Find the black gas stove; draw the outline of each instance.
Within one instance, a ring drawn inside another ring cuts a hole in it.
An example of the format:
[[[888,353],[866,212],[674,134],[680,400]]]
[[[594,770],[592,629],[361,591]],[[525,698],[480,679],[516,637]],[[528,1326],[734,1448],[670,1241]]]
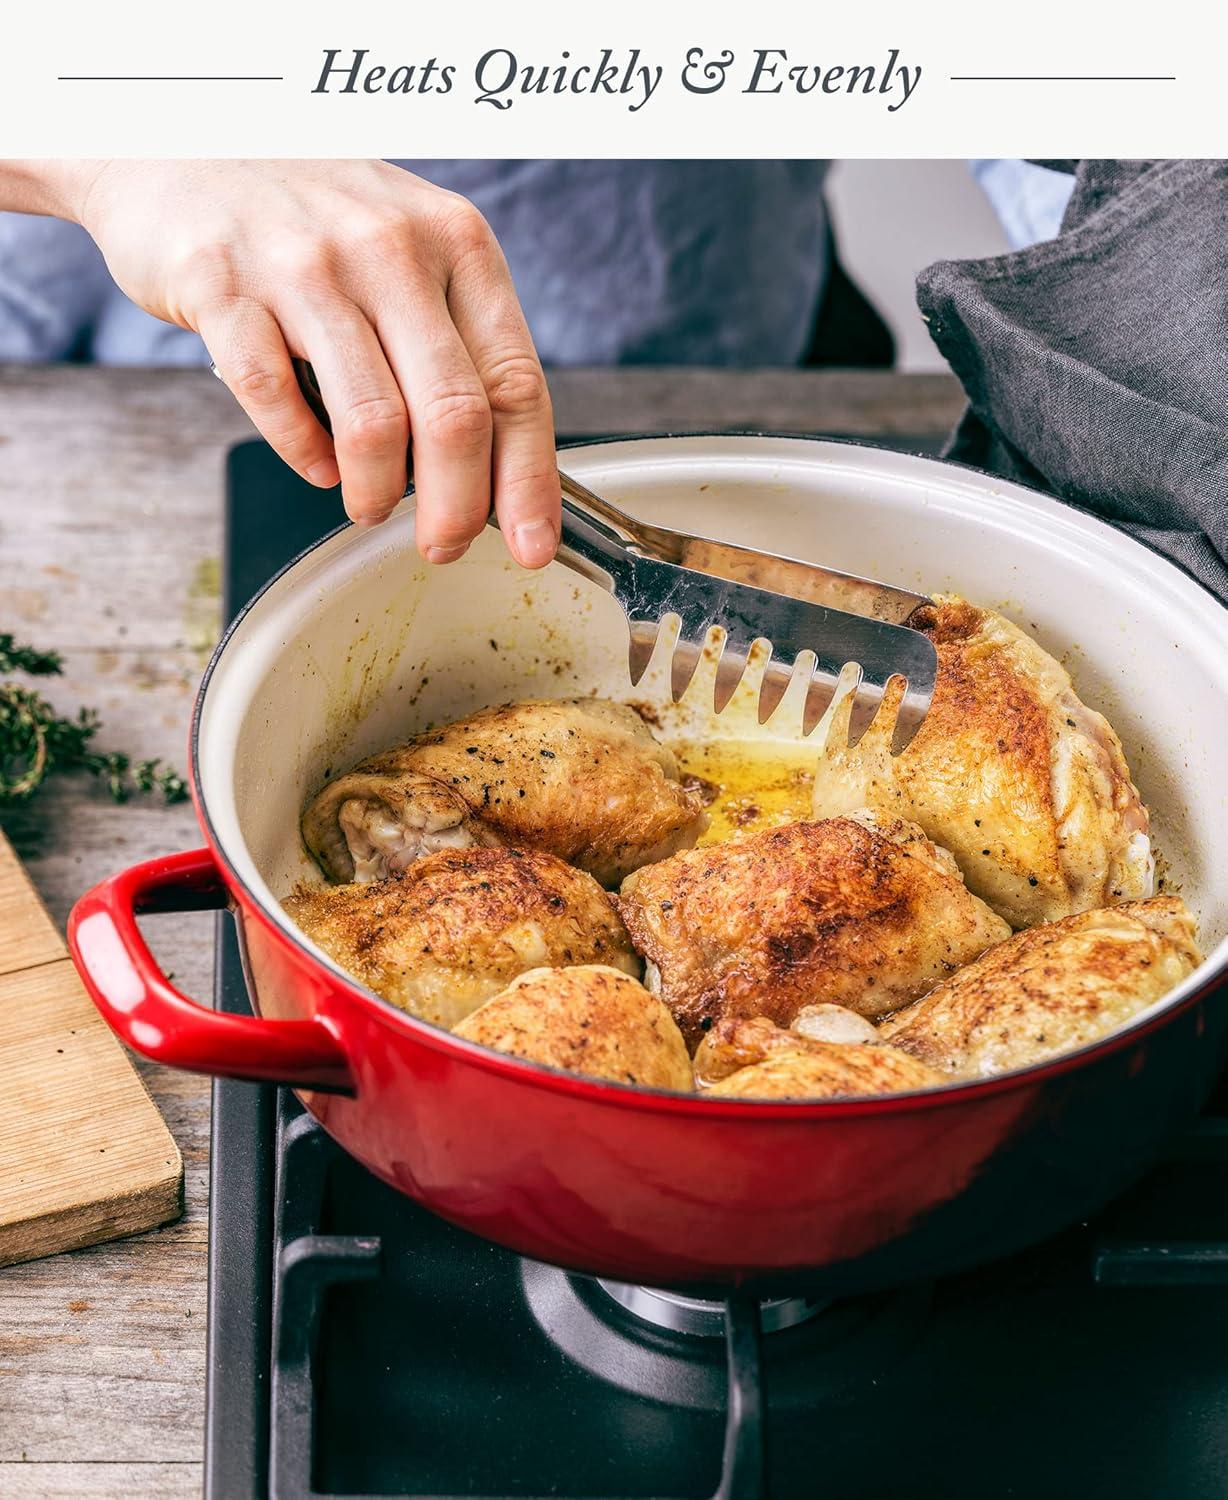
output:
[[[996,1496],[1200,1500],[1228,1495],[1228,1116],[1208,1115],[1147,1181],[1097,1219],[1019,1257],[954,1279],[846,1302],[705,1303],[589,1280],[534,1263],[447,1225],[378,1182],[336,1147],[286,1091],[219,1080],[213,1089],[206,1493],[210,1500],[320,1496],[618,1497],[829,1497],[838,1500],[988,1500]],[[227,603],[233,612],[275,569],[341,520],[336,498],[303,485],[259,443],[236,448],[229,465]],[[226,921],[219,926],[216,1004],[229,1012],[249,1009],[236,942]]]

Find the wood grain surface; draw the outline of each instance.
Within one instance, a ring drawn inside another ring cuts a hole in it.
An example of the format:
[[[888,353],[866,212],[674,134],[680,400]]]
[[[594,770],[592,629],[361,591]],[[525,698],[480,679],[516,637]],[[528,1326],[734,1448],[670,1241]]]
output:
[[[223,465],[227,446],[252,434],[246,419],[209,373],[67,367],[0,370],[0,626],[66,655],[66,675],[47,694],[64,707],[94,704],[105,722],[102,744],[183,763],[192,694],[218,627]],[[0,1496],[188,1496],[200,1493],[205,1353],[208,1081],[137,1063],[184,1156],[186,1212],[178,1222],[134,1238],[0,1270]],[[559,371],[551,375],[558,430],[568,434],[737,428],[932,435],[952,427],[963,404],[953,378],[861,372],[748,372],[638,369],[621,371]],[[47,789],[30,808],[4,816],[4,825],[59,927],[81,890],[123,864],[201,842],[190,807],[163,808],[151,799],[119,808],[83,779],[73,777]],[[153,949],[187,994],[209,996],[214,922],[203,915],[144,924]]]
[[[41,901],[0,832],[0,1267],[151,1228],[179,1216],[183,1166],[178,1149],[124,1050],[93,1006]]]

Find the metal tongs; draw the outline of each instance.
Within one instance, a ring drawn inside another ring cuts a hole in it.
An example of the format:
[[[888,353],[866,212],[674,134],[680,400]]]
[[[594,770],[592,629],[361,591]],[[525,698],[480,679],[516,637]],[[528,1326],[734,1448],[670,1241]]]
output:
[[[908,624],[918,609],[933,602],[927,596],[816,565],[684,533],[634,519],[561,471],[562,515],[558,560],[611,593],[623,609],[630,628],[629,670],[633,686],[643,678],[660,638],[671,639],[671,689],[675,702],[685,693],[705,653],[716,660],[714,709],[722,713],[745,673],[756,645],[755,660],[764,659],[757,716],[763,725],[779,705],[795,676],[809,676],[803,712],[802,733],[810,734],[834,700],[852,695],[848,743],[855,744],[875,717],[892,682],[899,680],[891,700],[898,699],[891,754],[899,754],[910,742],[931,706],[938,656],[930,639]],[[305,360],[292,361],[304,397],[327,431],[332,429],[313,370]]]
[[[931,705],[938,659],[933,642],[908,623],[920,607],[933,603],[927,596],[812,564],[684,533],[634,519],[560,471],[563,512],[558,560],[613,594],[626,614],[630,630],[629,668],[633,685],[641,681],[661,637],[672,640],[671,689],[675,702],[683,695],[705,653],[716,659],[714,706],[718,714],[727,706],[760,642],[755,661],[766,658],[759,693],[758,720],[763,725],[779,705],[795,675],[808,674],[802,731],[809,735],[835,698],[853,694],[849,743],[855,743],[873,719],[893,678],[903,678],[891,749],[897,755],[912,739]]]

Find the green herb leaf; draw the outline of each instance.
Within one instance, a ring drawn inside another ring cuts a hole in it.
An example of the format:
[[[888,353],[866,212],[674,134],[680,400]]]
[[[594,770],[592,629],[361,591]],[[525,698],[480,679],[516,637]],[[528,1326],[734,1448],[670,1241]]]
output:
[[[94,750],[91,744],[101,725],[96,711],[82,707],[74,720],[60,716],[37,691],[8,682],[0,684],[0,804],[24,801],[33,796],[51,774],[85,770],[100,780],[117,803],[126,802],[133,794],[159,791],[167,804],[185,800],[188,790],[182,777],[156,759],[132,763],[127,754]],[[0,633],[0,672],[18,671],[31,676],[61,675],[63,662],[58,654],[16,644],[12,635]]]
[[[31,647],[16,645],[12,634],[0,633],[0,672],[18,671],[31,675],[60,675],[62,671],[62,658],[55,652],[41,652]]]

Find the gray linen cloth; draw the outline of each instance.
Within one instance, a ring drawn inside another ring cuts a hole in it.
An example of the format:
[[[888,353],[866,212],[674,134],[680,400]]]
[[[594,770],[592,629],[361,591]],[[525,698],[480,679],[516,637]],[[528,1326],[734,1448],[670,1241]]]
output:
[[[1076,173],[1074,190],[1058,238],[995,259],[935,263],[918,279],[918,300],[932,335],[967,391],[969,408],[947,451],[950,456],[1050,490],[1073,505],[1098,513],[1173,559],[1228,602],[1228,162],[1221,160],[1043,162]]]

